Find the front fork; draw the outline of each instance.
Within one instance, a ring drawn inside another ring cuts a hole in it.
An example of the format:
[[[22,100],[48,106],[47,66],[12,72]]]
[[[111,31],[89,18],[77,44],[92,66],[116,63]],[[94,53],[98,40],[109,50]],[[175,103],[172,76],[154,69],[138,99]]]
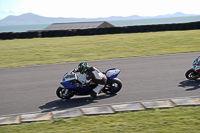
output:
[[[65,89],[64,95],[67,95],[69,90],[64,88],[64,87],[61,83],[60,87]]]

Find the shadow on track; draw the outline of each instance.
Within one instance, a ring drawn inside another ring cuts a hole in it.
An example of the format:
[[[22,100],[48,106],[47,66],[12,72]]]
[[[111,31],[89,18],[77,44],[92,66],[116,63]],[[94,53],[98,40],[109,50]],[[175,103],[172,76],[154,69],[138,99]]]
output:
[[[116,96],[116,94],[114,95],[100,95],[95,98],[91,98],[90,96],[81,98],[82,97],[76,98],[75,98],[64,100],[61,99],[49,102],[44,105],[43,105],[39,107],[42,111],[43,112],[48,112],[58,110],[64,109],[68,109],[81,106],[93,103],[98,103],[98,100],[109,98],[114,97],[112,96]]]
[[[179,87],[188,88],[184,91],[191,91],[196,90],[200,88],[200,80],[187,80],[180,82],[178,86]]]

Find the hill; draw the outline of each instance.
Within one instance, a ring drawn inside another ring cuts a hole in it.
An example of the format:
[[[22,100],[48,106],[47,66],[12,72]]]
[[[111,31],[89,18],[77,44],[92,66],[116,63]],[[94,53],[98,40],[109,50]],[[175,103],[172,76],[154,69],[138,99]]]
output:
[[[147,18],[158,18],[175,17],[193,16],[196,16],[193,14],[184,14],[180,12],[176,12],[178,13],[164,15],[156,16],[155,17],[143,16],[134,15],[126,17],[118,16],[113,16],[105,18],[93,18],[95,19],[89,18],[66,18],[60,17],[56,18],[52,17],[45,17],[37,15],[32,13],[28,13],[17,16],[15,16],[11,15],[1,20],[0,19],[0,24],[1,26],[6,25],[21,25],[38,24],[43,24],[60,23],[76,22],[80,22],[97,21],[107,21],[124,20],[138,19]]]

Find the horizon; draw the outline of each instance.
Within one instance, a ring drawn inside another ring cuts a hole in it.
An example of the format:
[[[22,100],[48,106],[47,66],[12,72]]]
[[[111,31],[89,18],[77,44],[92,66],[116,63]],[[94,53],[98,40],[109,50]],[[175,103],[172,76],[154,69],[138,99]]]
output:
[[[175,12],[171,14],[163,14],[163,15],[157,15],[157,16],[139,16],[139,15],[135,15],[134,13],[133,15],[127,16],[124,17],[124,16],[109,16],[109,17],[86,18],[86,17],[79,18],[77,17],[77,19],[98,19],[98,18],[123,17],[123,18],[126,18],[126,17],[131,17],[131,16],[138,16],[138,17],[141,17],[142,20],[144,18],[145,19],[145,18],[154,18],[154,17],[159,17],[160,16],[174,15],[178,13],[178,14],[181,14],[180,16],[177,17],[182,17],[181,15],[183,15],[183,18],[184,16],[189,16],[189,15],[194,16],[197,15],[197,16],[200,15],[200,14],[186,14],[181,12]],[[2,19],[0,19],[0,21],[10,16],[18,17],[23,15],[26,15],[26,14],[33,14],[33,15],[41,16],[41,17],[45,17],[46,16],[38,15],[39,14],[31,13],[30,11],[29,13],[24,13],[19,15],[10,15],[5,17],[5,18]],[[47,17],[47,18],[75,18],[76,19],[76,17]]]
[[[124,18],[118,17],[114,18],[99,18],[95,19],[75,18],[48,18],[38,16],[34,16],[35,14],[31,15],[33,14],[25,13],[28,14],[21,17],[20,16],[12,17],[3,20],[1,21],[0,19],[0,32],[25,32],[29,30],[41,30],[45,28],[51,24],[56,23],[66,23],[85,22],[104,21],[105,21],[117,27],[129,26],[138,25],[144,25],[161,24],[180,23],[182,23],[195,22],[200,20],[200,15],[194,15],[196,16],[191,15],[187,15],[177,16],[173,15],[169,16],[170,15],[159,17],[130,17]]]
[[[143,17],[156,17],[154,16],[173,14],[179,12],[186,14],[190,14],[199,15],[200,13],[200,9],[198,6],[199,0],[190,0],[190,3],[180,0],[162,0],[164,1],[156,0],[139,0],[141,1],[135,0],[125,0],[121,1],[109,0],[100,0],[102,1],[96,0],[97,1],[91,0],[84,0],[86,1],[78,0],[59,0],[55,1],[41,0],[43,1],[37,0],[0,0],[0,20],[1,20],[11,15],[18,16],[27,13],[32,13],[40,16],[47,17],[60,18],[58,17],[67,18],[87,18],[92,19],[97,18],[120,17],[126,17],[135,15]]]

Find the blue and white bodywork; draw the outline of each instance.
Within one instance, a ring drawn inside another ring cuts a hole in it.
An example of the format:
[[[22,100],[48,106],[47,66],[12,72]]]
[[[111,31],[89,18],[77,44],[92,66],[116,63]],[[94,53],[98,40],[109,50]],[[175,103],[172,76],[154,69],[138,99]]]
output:
[[[108,69],[105,73],[105,74],[107,78],[107,80],[110,80],[117,77],[120,72],[120,70],[115,68],[111,68],[113,69]]]

